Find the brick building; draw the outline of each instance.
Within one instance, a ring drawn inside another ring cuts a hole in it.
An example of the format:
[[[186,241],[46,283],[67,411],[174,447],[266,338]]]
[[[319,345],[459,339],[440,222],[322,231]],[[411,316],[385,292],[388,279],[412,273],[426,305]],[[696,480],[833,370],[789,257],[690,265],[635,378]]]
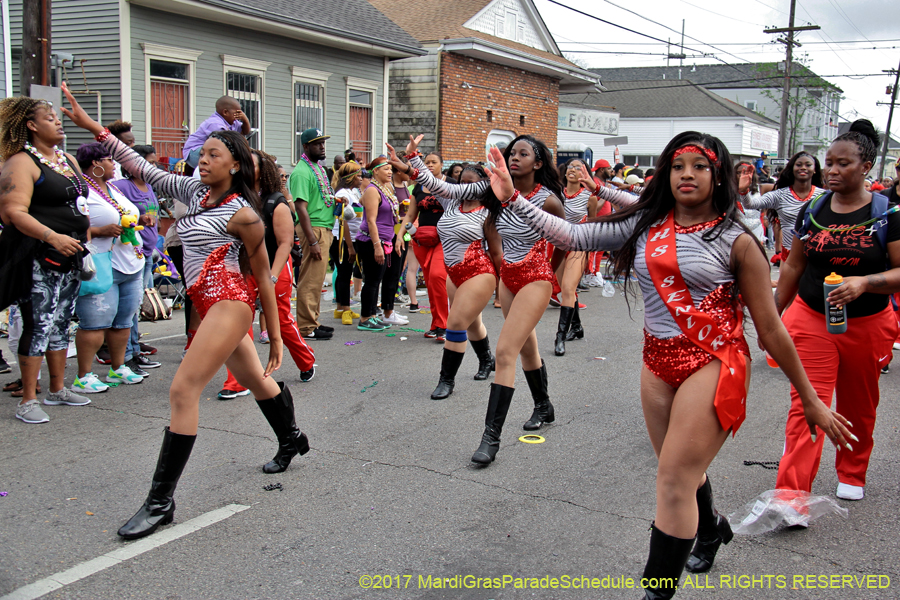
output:
[[[440,150],[446,162],[483,161],[487,142],[502,144],[523,133],[533,134],[556,150],[559,92],[597,91],[599,77],[564,58],[531,0],[456,0],[452,2],[411,5],[401,0],[368,0],[377,8],[419,41],[429,53],[424,56],[392,61],[389,82],[389,113],[388,138],[394,146],[404,147],[410,134],[426,134],[421,148]]]

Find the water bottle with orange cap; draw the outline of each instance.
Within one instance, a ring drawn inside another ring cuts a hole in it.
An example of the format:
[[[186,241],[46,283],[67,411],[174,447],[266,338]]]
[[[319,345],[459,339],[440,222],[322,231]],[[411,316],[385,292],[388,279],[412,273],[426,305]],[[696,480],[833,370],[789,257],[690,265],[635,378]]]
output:
[[[845,305],[833,305],[827,299],[830,292],[838,288],[843,284],[843,277],[833,272],[824,278],[824,282],[826,325],[829,333],[836,334],[841,334],[847,332],[847,313]]]

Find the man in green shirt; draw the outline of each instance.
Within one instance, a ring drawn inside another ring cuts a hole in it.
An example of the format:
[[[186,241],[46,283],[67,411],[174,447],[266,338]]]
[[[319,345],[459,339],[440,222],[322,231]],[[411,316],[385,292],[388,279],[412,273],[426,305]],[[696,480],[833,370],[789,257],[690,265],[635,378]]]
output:
[[[299,219],[299,236],[303,254],[297,284],[297,328],[306,339],[323,340],[332,339],[334,328],[319,324],[321,292],[327,270],[329,250],[333,240],[332,230],[334,223],[334,195],[325,169],[317,164],[325,158],[325,140],[330,138],[318,129],[312,128],[304,131],[301,136],[304,153],[289,178],[288,187],[293,198]]]

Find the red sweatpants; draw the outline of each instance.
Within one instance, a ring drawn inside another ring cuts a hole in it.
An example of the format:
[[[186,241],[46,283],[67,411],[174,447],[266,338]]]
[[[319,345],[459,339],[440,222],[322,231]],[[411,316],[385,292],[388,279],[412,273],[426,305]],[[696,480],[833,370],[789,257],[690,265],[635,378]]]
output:
[[[880,369],[891,360],[892,345],[897,336],[898,325],[890,305],[875,315],[848,319],[848,332],[841,334],[828,333],[824,314],[812,310],[798,295],[784,314],[784,323],[793,340],[806,373],[821,400],[830,405],[836,391],[836,411],[853,423],[852,431],[860,440],[851,442],[853,450],[842,449],[836,453],[835,463],[839,482],[857,486],[865,486],[867,468],[873,445],[873,434],[879,397]],[[791,385],[791,404],[785,431],[785,450],[779,466],[776,488],[810,492],[817,473],[826,436],[818,429],[816,443],[812,442],[799,396],[795,388]]]
[[[446,286],[447,274],[442,246],[441,244],[431,247],[422,246],[413,241],[411,243],[415,255],[422,269],[427,289],[432,318],[431,329],[446,329],[446,324],[449,311],[449,301]]]
[[[292,280],[293,274],[292,261],[290,257],[279,275],[275,288],[280,328],[283,344],[288,350],[298,368],[302,371],[308,371],[314,364],[314,354],[312,350],[305,342],[297,327],[291,308]],[[228,370],[228,376],[223,388],[232,391],[243,391],[244,389]],[[249,334],[253,337],[252,326]]]

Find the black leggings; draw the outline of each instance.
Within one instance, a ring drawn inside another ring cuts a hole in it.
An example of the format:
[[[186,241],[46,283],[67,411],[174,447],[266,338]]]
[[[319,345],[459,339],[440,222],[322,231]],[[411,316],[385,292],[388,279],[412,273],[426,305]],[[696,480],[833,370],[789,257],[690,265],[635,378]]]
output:
[[[390,264],[386,266],[382,282],[381,305],[382,310],[386,311],[390,311],[394,309],[395,296],[397,292],[409,245],[407,244],[399,257],[394,251],[390,256]],[[396,244],[396,235],[394,239],[394,244]]]
[[[339,261],[340,255],[341,243],[338,237],[335,237],[330,249],[330,256],[337,273],[334,285],[334,292],[337,304],[340,306],[350,306],[351,290],[351,280],[355,259],[351,258],[344,241],[343,258],[343,262]]]
[[[379,264],[375,261],[374,248],[371,240],[365,241],[357,240],[354,244],[363,273],[363,286],[361,292],[361,305],[360,314],[363,319],[368,319],[376,314],[378,290],[385,272],[387,261],[383,264]]]

